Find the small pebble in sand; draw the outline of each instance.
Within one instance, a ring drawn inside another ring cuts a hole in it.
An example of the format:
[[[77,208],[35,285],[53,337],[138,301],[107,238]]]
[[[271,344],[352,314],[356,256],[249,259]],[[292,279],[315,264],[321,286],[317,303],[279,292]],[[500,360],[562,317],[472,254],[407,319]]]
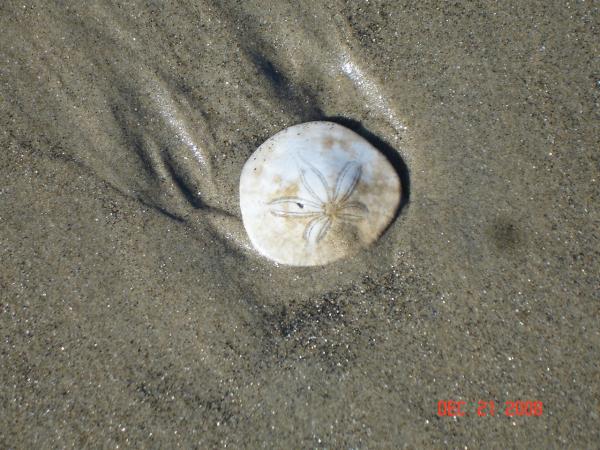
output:
[[[376,241],[394,218],[401,199],[401,183],[396,171],[384,156],[366,140],[351,130],[332,122],[310,122],[290,127],[274,135],[256,150],[243,167],[240,182],[240,204],[244,226],[255,249],[262,255],[279,263],[296,266],[323,265],[352,254]]]

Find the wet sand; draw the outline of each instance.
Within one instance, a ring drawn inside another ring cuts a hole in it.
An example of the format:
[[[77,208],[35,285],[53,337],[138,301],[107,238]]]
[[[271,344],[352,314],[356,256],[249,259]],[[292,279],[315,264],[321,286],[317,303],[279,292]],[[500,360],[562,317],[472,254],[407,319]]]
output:
[[[374,1],[362,2],[181,1],[168,6],[143,2],[86,2],[84,6],[42,1],[25,4],[8,0],[0,4],[0,177],[0,448],[240,448],[432,448],[447,447],[593,448],[600,439],[599,123],[600,81],[598,8],[591,3],[505,2],[450,3]],[[244,163],[257,146],[285,127],[312,120],[332,120],[354,129],[395,161],[407,189],[400,215],[376,246],[352,258],[320,268],[294,268],[274,265],[253,252],[241,224],[238,199],[239,174]],[[537,400],[545,404],[541,417],[506,417],[503,404],[515,400]],[[438,400],[464,400],[467,417],[438,417]],[[478,400],[497,402],[495,417],[477,416]]]

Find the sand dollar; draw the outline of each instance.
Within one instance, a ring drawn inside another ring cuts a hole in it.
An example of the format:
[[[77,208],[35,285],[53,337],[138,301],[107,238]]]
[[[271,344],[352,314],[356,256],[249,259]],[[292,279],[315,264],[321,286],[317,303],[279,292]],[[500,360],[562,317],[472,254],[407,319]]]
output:
[[[279,263],[297,266],[322,265],[352,254],[374,242],[394,219],[401,197],[401,183],[396,171],[384,156],[366,140],[351,130],[332,122],[310,122],[287,128],[271,137],[256,150],[243,167],[240,182],[240,204],[244,226],[253,245],[260,254]]]

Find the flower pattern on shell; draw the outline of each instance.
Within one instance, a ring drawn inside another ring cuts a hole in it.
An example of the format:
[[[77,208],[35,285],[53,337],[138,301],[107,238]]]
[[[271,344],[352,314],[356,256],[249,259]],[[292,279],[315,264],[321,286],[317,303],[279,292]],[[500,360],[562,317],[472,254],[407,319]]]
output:
[[[362,166],[355,161],[350,161],[344,165],[338,176],[334,187],[330,188],[323,174],[313,166],[307,163],[308,169],[300,168],[300,181],[310,196],[310,199],[298,197],[282,197],[269,202],[271,215],[280,217],[306,219],[311,218],[304,229],[303,238],[308,242],[317,243],[325,237],[335,222],[355,222],[365,219],[368,207],[359,201],[349,201],[360,180],[362,173]]]

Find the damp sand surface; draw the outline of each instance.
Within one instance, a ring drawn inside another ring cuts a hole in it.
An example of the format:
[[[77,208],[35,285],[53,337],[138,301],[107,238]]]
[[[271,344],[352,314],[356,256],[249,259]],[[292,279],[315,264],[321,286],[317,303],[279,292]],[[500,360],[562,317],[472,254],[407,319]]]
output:
[[[497,2],[453,3],[377,1],[292,1],[66,2],[4,0],[0,6],[0,426],[1,448],[287,448],[594,447],[600,438],[599,225],[599,12],[593,2]],[[348,259],[318,269],[275,266],[254,253],[241,225],[238,196],[239,175],[244,162],[261,143],[288,125],[325,119],[349,126],[394,160],[406,187],[401,213],[376,246]],[[505,417],[503,404],[519,399],[544,402],[541,417]],[[437,416],[438,400],[465,400],[467,416],[455,419]],[[495,417],[477,417],[478,400],[496,402]]]

